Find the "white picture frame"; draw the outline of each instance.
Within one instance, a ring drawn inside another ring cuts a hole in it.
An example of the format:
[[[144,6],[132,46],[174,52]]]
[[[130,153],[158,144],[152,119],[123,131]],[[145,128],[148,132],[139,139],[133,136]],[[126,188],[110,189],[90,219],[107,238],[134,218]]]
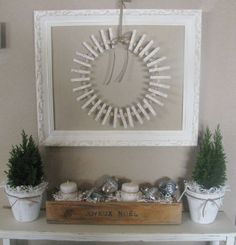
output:
[[[37,95],[37,107],[38,135],[40,144],[47,146],[189,146],[196,145],[198,136],[199,106],[200,65],[201,53],[201,10],[186,10],[134,9],[124,10],[124,25],[146,25],[183,26],[185,31],[184,48],[184,68],[182,122],[182,126],[180,130],[80,130],[76,131],[66,130],[55,130],[54,125],[53,97],[52,78],[52,51],[51,28],[57,26],[96,25],[118,25],[119,21],[119,10],[107,9],[103,10],[72,10],[34,11],[35,48],[36,89]]]

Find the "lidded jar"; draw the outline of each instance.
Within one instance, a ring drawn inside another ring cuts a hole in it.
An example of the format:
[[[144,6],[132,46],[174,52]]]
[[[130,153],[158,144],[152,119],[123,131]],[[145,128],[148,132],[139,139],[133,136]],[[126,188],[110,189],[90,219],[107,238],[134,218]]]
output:
[[[132,202],[132,201],[134,202],[138,200],[139,196],[139,185],[135,183],[131,182],[127,183],[123,183],[122,185],[121,192],[121,200],[123,201]]]

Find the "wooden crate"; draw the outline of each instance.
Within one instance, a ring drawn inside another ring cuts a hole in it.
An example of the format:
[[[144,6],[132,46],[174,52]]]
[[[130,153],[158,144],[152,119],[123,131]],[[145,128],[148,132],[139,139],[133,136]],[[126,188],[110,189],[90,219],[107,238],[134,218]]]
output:
[[[46,206],[46,214],[48,223],[56,223],[79,224],[181,224],[182,220],[182,203],[175,202],[171,204],[149,203],[131,202],[115,202],[93,203],[88,202],[68,201],[47,201]]]

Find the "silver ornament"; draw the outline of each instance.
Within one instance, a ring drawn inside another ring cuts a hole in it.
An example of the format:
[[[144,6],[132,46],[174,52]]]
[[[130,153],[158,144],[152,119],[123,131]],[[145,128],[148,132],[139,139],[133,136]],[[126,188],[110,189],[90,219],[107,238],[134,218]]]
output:
[[[159,199],[159,195],[158,188],[156,187],[153,187],[149,188],[146,192],[145,197],[147,200],[151,200],[154,201]]]
[[[103,185],[101,187],[102,192],[105,194],[110,194],[115,193],[118,189],[118,181],[115,177],[107,176],[105,180],[104,181]]]
[[[162,194],[168,197],[169,196],[173,197],[178,189],[178,187],[176,183],[172,180],[166,180],[162,181],[159,185],[159,189]]]
[[[157,187],[153,187],[151,184],[147,183],[140,185],[140,191],[142,192],[143,196],[143,198],[149,201],[154,201],[159,199],[159,194],[158,189]]]
[[[105,196],[101,193],[97,192],[93,192],[89,198],[93,201],[96,202],[104,202],[105,200]]]

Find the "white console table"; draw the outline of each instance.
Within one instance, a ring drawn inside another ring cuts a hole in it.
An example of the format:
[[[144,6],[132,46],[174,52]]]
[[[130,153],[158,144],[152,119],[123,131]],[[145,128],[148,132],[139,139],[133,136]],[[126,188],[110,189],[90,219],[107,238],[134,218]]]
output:
[[[3,245],[9,245],[12,239],[37,240],[78,241],[116,242],[132,242],[139,241],[148,242],[171,241],[211,241],[213,245],[217,245],[221,241],[225,241],[226,245],[234,245],[234,242],[236,234],[236,228],[231,223],[224,213],[220,212],[214,224],[206,225],[195,224],[190,219],[188,213],[183,214],[183,223],[180,225],[105,225],[75,225],[47,224],[44,211],[41,215],[39,219],[31,223],[19,223],[15,221],[11,213],[11,210],[0,208],[0,239],[3,239]]]

